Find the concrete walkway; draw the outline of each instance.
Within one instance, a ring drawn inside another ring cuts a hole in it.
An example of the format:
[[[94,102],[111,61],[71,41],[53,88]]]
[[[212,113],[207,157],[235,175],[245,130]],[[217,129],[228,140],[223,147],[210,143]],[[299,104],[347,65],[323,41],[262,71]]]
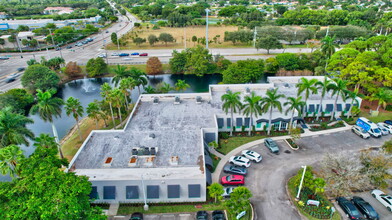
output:
[[[119,207],[119,203],[111,203],[109,207],[109,209],[107,215],[109,216],[113,216],[117,215],[117,214]]]
[[[227,154],[222,157],[214,172],[213,174],[212,172],[212,181],[215,182],[219,182],[219,178],[221,171],[226,163],[227,163],[230,157],[233,156],[240,154],[241,151],[245,150],[254,146],[259,145],[264,143],[264,139],[260,139],[255,141],[247,143],[243,145],[236,148]],[[301,134],[301,137],[305,137],[317,135],[326,134],[343,131],[349,130],[351,129],[351,125],[349,125],[343,121],[345,125],[345,127],[343,127],[332,129],[325,130],[321,131],[313,132],[308,129],[304,129],[305,132]],[[283,136],[271,137],[271,139],[276,140],[282,140],[287,139],[292,137],[289,135],[285,135],[287,136]]]

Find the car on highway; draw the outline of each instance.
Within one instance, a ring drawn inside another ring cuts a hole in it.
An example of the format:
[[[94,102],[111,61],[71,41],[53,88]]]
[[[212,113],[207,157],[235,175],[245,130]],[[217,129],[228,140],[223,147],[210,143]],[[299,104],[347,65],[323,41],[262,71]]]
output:
[[[119,53],[115,53],[117,52],[113,53],[112,52],[111,56],[119,56]]]
[[[365,139],[370,138],[370,134],[360,127],[356,125],[354,125],[354,127],[353,125],[351,129],[352,131],[352,132]]]
[[[129,56],[129,53],[120,53],[118,56],[120,57]]]
[[[371,205],[360,197],[356,196],[354,196],[351,200],[351,201],[357,208],[362,214],[365,217],[363,218],[374,220],[379,220],[379,215]]]
[[[105,33],[109,33],[109,31],[105,31]]]
[[[229,198],[230,196],[230,195],[236,187],[226,187],[225,189],[224,187],[224,192],[221,196],[224,198]]]
[[[132,56],[135,56],[140,54],[137,52],[131,53]]]
[[[142,53],[138,56],[148,56],[148,53]]]
[[[238,166],[245,167],[249,167],[250,165],[250,160],[244,157],[240,156],[232,156],[231,158],[230,156],[229,163],[234,164]]]
[[[214,210],[212,213],[212,220],[225,220],[226,218],[224,212],[220,210]]]
[[[18,73],[14,73],[9,75],[5,78],[5,82],[8,83],[15,81],[16,79],[19,75]]]
[[[258,153],[254,151],[248,150],[244,150],[243,152],[242,150],[242,155],[249,159],[250,160],[254,162],[261,162],[262,160],[262,156]]]
[[[20,67],[16,69],[18,70],[16,71],[21,72],[25,70],[25,68],[24,67]]]
[[[385,120],[384,123],[390,125],[392,125],[392,120]]]
[[[223,169],[224,174],[225,173],[241,175],[246,176],[247,174],[247,168],[234,165],[225,165]]]
[[[380,128],[384,128],[384,129],[388,130],[389,133],[392,134],[392,125],[389,125],[385,123],[381,122],[377,123],[377,124]]]
[[[227,176],[223,176],[221,179],[221,183],[223,186],[232,185],[237,186],[246,184],[245,183],[245,177],[240,175],[229,175]]]
[[[71,49],[72,47],[73,46],[69,45],[65,48],[67,49]]]
[[[354,204],[347,199],[343,197],[337,197],[336,200],[338,204],[342,209],[348,218],[352,219],[357,220],[363,219],[363,217],[359,211]]]
[[[264,141],[265,146],[270,150],[270,152],[277,154],[279,153],[279,148],[276,142],[273,140],[269,138],[266,138]]]
[[[196,219],[199,220],[208,220],[208,216],[209,216],[207,212],[205,211],[198,211],[196,215]]]
[[[130,57],[126,57],[122,59],[125,61],[129,61],[134,59]]]
[[[96,57],[105,58],[106,58],[106,54],[104,53],[100,54]]]
[[[0,60],[8,60],[9,58],[10,57],[0,56]]]
[[[132,214],[129,220],[143,220],[143,214],[139,212],[136,212]]]
[[[375,198],[391,212],[392,212],[392,196],[390,195],[385,194],[383,191],[376,189],[371,192],[371,195]]]
[[[74,45],[79,47],[84,45],[82,44],[84,43],[79,42],[80,43],[78,43]]]
[[[58,47],[54,49],[57,51],[61,50],[61,47]]]

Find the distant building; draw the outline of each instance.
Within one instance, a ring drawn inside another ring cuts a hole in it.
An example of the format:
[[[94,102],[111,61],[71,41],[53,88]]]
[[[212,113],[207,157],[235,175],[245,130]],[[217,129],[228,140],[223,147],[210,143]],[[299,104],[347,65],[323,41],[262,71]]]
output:
[[[28,40],[32,40],[34,37],[34,33],[30,31],[25,31],[27,32],[19,32],[17,36],[17,39],[18,37],[19,41],[22,41],[24,39]]]
[[[44,9],[43,13],[46,14],[58,14],[60,15],[65,14],[69,14],[73,12],[74,10],[70,7],[48,7]]]
[[[4,12],[0,12],[0,19],[4,19],[8,18],[8,15]]]

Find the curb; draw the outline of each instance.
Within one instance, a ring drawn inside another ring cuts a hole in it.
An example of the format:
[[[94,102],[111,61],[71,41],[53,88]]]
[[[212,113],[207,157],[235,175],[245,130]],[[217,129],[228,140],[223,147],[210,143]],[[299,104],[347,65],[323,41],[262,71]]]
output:
[[[250,201],[249,205],[250,203],[251,211],[251,220],[254,220],[255,212],[254,214],[254,209],[252,204]]]
[[[284,141],[292,150],[296,151],[300,148],[299,147],[297,148],[293,148],[289,142],[288,143],[287,139],[284,139]]]
[[[291,198],[291,197],[290,193],[288,189],[288,183],[289,179],[293,178],[291,177],[285,181],[285,185],[286,193],[290,202],[293,207],[294,205],[293,209],[294,207],[296,211],[303,220],[307,220],[308,218],[303,215],[299,210],[294,203],[294,202]]]

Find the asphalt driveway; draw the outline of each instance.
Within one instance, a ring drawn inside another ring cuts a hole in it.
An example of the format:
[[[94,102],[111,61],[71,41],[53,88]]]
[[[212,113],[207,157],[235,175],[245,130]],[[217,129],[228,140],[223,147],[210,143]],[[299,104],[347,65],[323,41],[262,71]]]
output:
[[[343,151],[357,151],[361,149],[372,147],[379,147],[387,140],[391,139],[392,135],[382,137],[377,139],[371,138],[366,140],[362,139],[350,131],[339,132],[301,138],[298,142],[300,149],[296,151],[291,150],[283,141],[277,141],[280,147],[281,154],[277,155],[270,153],[268,149],[263,144],[259,144],[248,149],[261,153],[263,160],[261,163],[252,163],[246,180],[245,186],[249,188],[252,192],[253,196],[251,200],[255,207],[255,219],[276,220],[294,220],[301,219],[294,205],[290,202],[285,189],[287,180],[297,172],[302,165],[311,165],[315,166],[321,159],[325,153],[331,153]],[[221,173],[221,176],[225,174]]]

